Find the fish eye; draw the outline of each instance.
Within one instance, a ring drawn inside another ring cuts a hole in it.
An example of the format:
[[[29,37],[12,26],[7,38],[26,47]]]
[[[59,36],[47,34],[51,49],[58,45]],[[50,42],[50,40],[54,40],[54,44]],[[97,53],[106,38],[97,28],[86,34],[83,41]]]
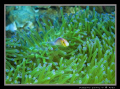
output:
[[[63,40],[63,45],[65,43]]]

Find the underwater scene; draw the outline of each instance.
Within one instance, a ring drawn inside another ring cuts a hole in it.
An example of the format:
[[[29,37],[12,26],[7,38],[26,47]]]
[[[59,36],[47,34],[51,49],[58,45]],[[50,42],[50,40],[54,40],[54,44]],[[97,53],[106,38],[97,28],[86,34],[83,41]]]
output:
[[[115,66],[115,10],[115,6],[83,6],[77,5],[75,6],[5,6],[5,25],[5,55],[5,84],[115,84],[116,75]]]

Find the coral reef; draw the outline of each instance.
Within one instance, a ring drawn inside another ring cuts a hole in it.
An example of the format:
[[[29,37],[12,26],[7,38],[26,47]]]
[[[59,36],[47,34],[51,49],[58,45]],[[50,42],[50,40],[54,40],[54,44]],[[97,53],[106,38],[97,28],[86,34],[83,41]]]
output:
[[[93,9],[93,7],[95,7],[97,12],[100,13],[110,13],[115,11],[115,7],[113,6],[90,6],[89,10],[92,11]],[[66,6],[65,8],[65,12],[72,13],[74,13],[74,10],[75,6],[69,6],[71,7],[67,6],[69,7]],[[82,9],[86,9],[86,6],[81,6]],[[78,8],[77,8],[78,10],[80,9]]]
[[[60,7],[60,12],[62,17],[60,23],[57,18],[52,21],[41,16],[36,19],[36,23],[40,29],[41,30],[35,30],[35,28],[27,28],[30,30],[26,30],[24,29],[15,31],[15,34],[10,37],[12,38],[6,38],[6,61],[5,59],[6,67],[6,76],[5,80],[6,84],[115,84],[115,12],[111,12],[111,14],[105,13],[100,14],[95,11],[95,7],[93,7],[93,11],[90,14],[89,7],[88,5],[84,10],[79,6],[75,6],[74,13],[71,14],[63,13],[63,7]],[[64,47],[53,45],[47,44],[47,42],[52,41],[59,37],[64,38],[69,42],[69,46],[68,47]],[[76,8],[80,8],[77,11]]]

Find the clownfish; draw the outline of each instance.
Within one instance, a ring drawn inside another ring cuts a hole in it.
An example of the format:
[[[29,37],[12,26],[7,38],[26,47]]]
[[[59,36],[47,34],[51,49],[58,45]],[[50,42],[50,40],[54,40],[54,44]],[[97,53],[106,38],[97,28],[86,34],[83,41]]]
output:
[[[59,37],[54,41],[52,42],[47,42],[53,45],[60,45],[65,47],[69,46],[69,43],[66,39]]]

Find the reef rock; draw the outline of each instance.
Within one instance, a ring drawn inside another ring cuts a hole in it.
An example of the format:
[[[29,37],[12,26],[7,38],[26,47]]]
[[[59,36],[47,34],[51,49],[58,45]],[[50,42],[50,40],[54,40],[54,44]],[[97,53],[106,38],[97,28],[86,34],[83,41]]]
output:
[[[33,9],[32,10],[31,6],[15,6],[15,9],[11,11],[10,11],[8,19],[9,19],[11,23],[14,22],[16,23],[17,28],[23,28],[25,26],[31,27],[29,25],[36,23],[35,22],[35,15]]]
[[[105,12],[110,13],[115,11],[115,6],[103,6],[104,13]]]
[[[13,6],[6,6],[6,15],[9,15],[10,11],[14,10],[15,7]]]
[[[13,22],[12,23],[6,26],[6,31],[10,31],[13,32],[17,30],[16,24],[17,23]]]
[[[113,6],[91,6],[88,8],[92,11],[93,11],[93,7],[95,7],[95,10],[99,13],[107,13],[114,12],[115,11],[115,7]],[[65,9],[65,13],[75,13],[75,6],[66,6]],[[81,6],[80,5],[81,9],[86,9],[86,6]],[[79,8],[76,8],[76,10],[79,10]]]

